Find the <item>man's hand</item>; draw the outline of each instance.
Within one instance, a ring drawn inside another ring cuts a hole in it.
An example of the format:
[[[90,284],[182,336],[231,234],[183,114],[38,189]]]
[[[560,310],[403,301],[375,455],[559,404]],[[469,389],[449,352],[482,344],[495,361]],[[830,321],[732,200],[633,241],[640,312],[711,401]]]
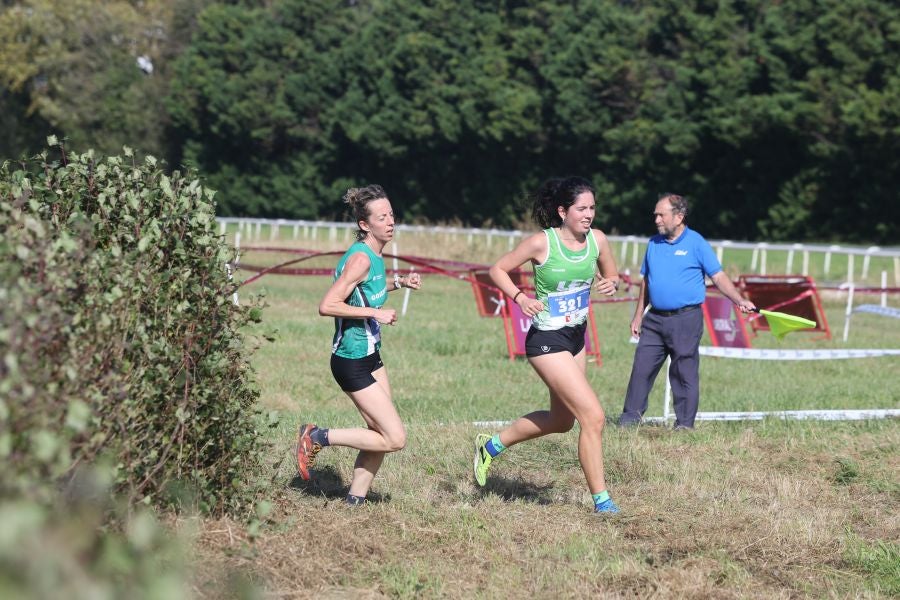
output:
[[[642,322],[643,314],[637,314],[631,322],[631,333],[633,337],[639,337],[640,335],[641,326]]]
[[[743,298],[735,304],[741,312],[745,314],[755,311],[756,307],[754,303],[749,300]]]

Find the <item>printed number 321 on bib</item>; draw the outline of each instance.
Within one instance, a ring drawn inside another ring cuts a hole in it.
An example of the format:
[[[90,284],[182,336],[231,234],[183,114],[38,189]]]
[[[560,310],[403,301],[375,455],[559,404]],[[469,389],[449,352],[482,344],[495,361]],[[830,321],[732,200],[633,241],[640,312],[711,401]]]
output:
[[[579,316],[582,311],[586,312],[590,301],[590,287],[587,286],[579,289],[562,292],[555,292],[548,294],[548,301],[551,317],[566,317],[575,318]]]

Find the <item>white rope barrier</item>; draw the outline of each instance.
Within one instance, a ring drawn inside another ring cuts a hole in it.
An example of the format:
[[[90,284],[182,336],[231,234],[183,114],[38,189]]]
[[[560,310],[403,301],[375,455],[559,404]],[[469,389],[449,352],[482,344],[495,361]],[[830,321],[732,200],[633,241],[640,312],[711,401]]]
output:
[[[697,412],[696,421],[728,421],[763,420],[767,418],[805,420],[823,420],[828,421],[861,420],[893,418],[900,418],[900,409],[862,409],[858,410],[796,410],[774,411],[734,412]],[[647,417],[642,422],[659,423],[666,423],[664,417]]]
[[[695,421],[732,421],[763,420],[769,418],[786,420],[854,421],[893,418],[900,418],[900,409],[879,409],[815,410],[754,411],[738,412],[698,412]],[[475,427],[486,428],[501,428],[509,425],[511,421],[496,420],[492,421],[475,421],[470,424]],[[667,424],[671,418],[664,417],[646,417],[642,419],[642,423],[649,424]]]
[[[756,360],[827,360],[892,356],[900,356],[900,349],[816,349],[812,350],[792,349],[772,349],[738,348],[700,346],[699,350],[701,355],[725,358],[732,358]]]

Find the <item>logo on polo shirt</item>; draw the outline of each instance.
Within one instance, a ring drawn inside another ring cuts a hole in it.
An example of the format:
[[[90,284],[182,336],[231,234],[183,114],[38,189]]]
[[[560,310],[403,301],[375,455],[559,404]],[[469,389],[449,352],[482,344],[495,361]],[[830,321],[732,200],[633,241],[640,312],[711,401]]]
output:
[[[688,251],[687,250],[679,249],[681,250],[676,250],[674,254],[676,256],[683,256],[688,255]]]

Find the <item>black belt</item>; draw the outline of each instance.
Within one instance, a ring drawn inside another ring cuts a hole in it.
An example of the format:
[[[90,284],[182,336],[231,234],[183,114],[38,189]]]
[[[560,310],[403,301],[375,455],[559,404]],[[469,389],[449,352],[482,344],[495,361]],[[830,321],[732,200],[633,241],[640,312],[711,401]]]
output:
[[[691,311],[696,309],[702,305],[698,304],[694,304],[692,305],[688,305],[677,309],[671,310],[662,310],[651,307],[649,312],[661,316],[671,316]]]

